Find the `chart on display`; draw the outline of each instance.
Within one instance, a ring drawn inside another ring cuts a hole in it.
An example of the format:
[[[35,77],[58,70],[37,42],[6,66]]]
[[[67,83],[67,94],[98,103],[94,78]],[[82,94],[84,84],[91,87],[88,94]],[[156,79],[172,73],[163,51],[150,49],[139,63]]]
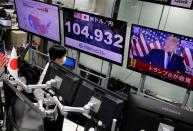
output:
[[[117,20],[113,20],[113,19],[100,16],[70,9],[66,8],[63,8],[64,28],[64,37],[65,45],[72,48],[96,57],[98,57],[116,64],[121,65],[122,65],[123,61],[124,48],[125,44],[125,37],[126,33],[127,23],[122,21]]]
[[[192,9],[193,0],[141,0],[139,1],[144,1],[148,2],[161,4],[166,5],[178,7],[190,9]]]
[[[176,84],[189,89],[193,90],[193,38],[176,34],[155,29],[138,25],[132,25],[131,30],[130,43],[128,57],[128,66],[127,64],[128,69],[130,69],[147,74],[148,75],[152,76],[171,83]]]
[[[19,28],[25,31],[36,34],[36,35],[44,37],[50,40],[55,41],[59,43],[61,42],[60,29],[60,25],[59,8],[58,6],[52,5],[37,1],[29,0],[15,0],[16,9],[17,13]]]

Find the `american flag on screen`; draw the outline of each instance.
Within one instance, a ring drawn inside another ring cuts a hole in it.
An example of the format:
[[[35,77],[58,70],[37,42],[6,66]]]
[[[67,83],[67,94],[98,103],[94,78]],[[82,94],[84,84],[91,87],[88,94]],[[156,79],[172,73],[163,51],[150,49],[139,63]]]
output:
[[[175,36],[172,34],[165,32],[154,30],[148,28],[144,28],[136,26],[135,25],[132,29],[132,33],[130,50],[129,55],[130,58],[133,58],[133,55],[142,57],[147,54],[152,50],[150,49],[163,49],[165,44],[164,43],[167,38],[171,36],[177,37],[180,43],[182,41],[180,40],[185,40],[192,41],[192,39],[188,39],[184,37],[180,36]],[[188,66],[193,67],[193,59],[192,55],[193,53],[193,49],[187,48],[185,48],[181,46],[179,46],[176,51],[176,54],[180,55],[184,58],[184,62],[186,66]]]
[[[137,56],[141,56],[141,57],[149,53],[151,49],[162,49],[164,45],[164,40],[170,35],[165,34],[161,32],[155,31],[150,29],[138,27],[134,27],[133,29],[132,27],[132,32],[133,34],[131,38],[131,46],[132,44],[130,51],[132,52],[129,52],[133,55]]]
[[[74,12],[73,17],[79,19],[83,18],[82,17],[82,14],[78,12]]]
[[[77,19],[80,19],[84,21],[89,21],[90,20],[90,16],[87,14],[76,12],[74,12],[73,17]]]
[[[193,55],[193,49],[188,48],[184,48],[182,51],[181,55],[184,59],[186,66],[188,66],[193,67],[193,58],[192,53]]]
[[[9,59],[8,58],[7,52],[5,51],[5,47],[4,43],[0,43],[0,65],[1,67],[5,67],[8,63]]]

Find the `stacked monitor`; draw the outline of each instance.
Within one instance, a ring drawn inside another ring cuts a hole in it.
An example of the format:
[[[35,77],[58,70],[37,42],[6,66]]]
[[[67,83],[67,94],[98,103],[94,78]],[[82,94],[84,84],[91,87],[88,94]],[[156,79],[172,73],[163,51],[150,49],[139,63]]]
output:
[[[87,13],[66,8],[63,8],[64,30],[64,40],[65,46],[75,49],[80,51],[94,56],[114,63],[120,65],[122,65],[123,61],[124,48],[127,23],[122,21],[112,19]]]
[[[24,94],[17,90],[15,86],[8,81],[6,79],[4,82],[3,80],[3,85],[5,100],[5,111],[7,114],[8,119],[7,124],[7,130],[15,130],[15,129],[19,131],[20,130],[26,130],[40,131],[44,131],[44,118],[46,117],[44,113],[38,109],[38,107],[34,105],[32,101],[27,98]]]
[[[45,82],[53,78],[54,78],[58,77],[62,79],[62,82],[58,88],[53,86],[52,89],[54,92],[56,96],[61,96],[63,104],[66,105],[76,107],[82,107],[87,104],[90,100],[94,101],[99,104],[97,104],[92,108],[90,114],[92,118],[90,121],[94,122],[96,127],[98,120],[102,121],[101,130],[102,131],[107,131],[111,128],[112,120],[112,119],[116,119],[119,121],[121,117],[122,111],[124,107],[126,101],[126,97],[124,96],[115,94],[105,89],[104,89],[97,85],[86,80],[75,74],[66,68],[62,66],[58,65],[53,62],[51,62],[48,69],[43,82]],[[76,120],[80,120],[84,121],[85,119],[86,118],[82,119],[79,117],[82,115],[71,114],[70,118],[73,120],[74,116],[76,118],[75,122],[80,122]]]
[[[192,54],[193,48],[192,49],[193,42],[193,38],[176,34],[155,29],[138,25],[132,25],[131,30],[130,44],[128,56],[128,62],[127,67],[130,69],[147,74],[148,75],[161,79],[165,81],[179,85],[185,88],[192,89],[193,89],[193,52]]]
[[[155,99],[137,95],[133,94],[129,94],[127,106],[124,111],[124,116],[122,121],[122,125],[120,129],[120,131],[192,131],[193,129],[193,112],[189,111],[186,110],[166,102],[157,100],[153,100]]]
[[[60,22],[59,7],[55,5],[47,4],[39,1],[27,0],[15,0],[15,4],[17,15],[19,27],[20,29],[34,34],[48,39],[56,42],[59,43],[61,42],[60,27]]]
[[[68,69],[63,66],[61,66],[53,62],[51,62],[44,78],[43,83],[45,83],[51,79],[59,79],[61,80],[61,84],[56,86],[53,86],[52,89],[53,90],[55,94],[53,95],[61,96],[62,98],[62,103],[66,105],[71,105],[73,101],[79,86],[81,81],[81,78],[80,78],[76,75],[73,73]]]
[[[118,126],[121,119],[121,117],[123,113],[123,109],[126,101],[126,97],[119,95],[113,93],[100,87],[99,86],[88,81],[84,80],[81,84],[78,91],[74,101],[73,104],[73,106],[78,106],[76,107],[83,106],[91,100],[97,103],[92,109],[91,107],[91,112],[90,112],[92,119],[95,123],[96,126],[99,120],[102,122],[102,125],[98,128],[102,131],[108,131],[111,129],[111,125],[114,118],[115,119],[118,121],[117,124]]]

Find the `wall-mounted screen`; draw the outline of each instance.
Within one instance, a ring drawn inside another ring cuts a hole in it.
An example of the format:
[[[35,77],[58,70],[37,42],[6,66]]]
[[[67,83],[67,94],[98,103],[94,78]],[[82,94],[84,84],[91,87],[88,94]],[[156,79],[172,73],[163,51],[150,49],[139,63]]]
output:
[[[184,87],[189,89],[193,89],[193,38],[172,33],[146,27],[138,25],[132,25],[131,30],[130,43],[128,57],[128,63],[127,67],[136,71],[144,73],[155,77]]]
[[[100,16],[70,9],[64,8],[63,7],[64,29],[64,37],[65,45],[69,47],[80,51],[89,54],[106,60],[117,64],[122,65],[123,61],[124,48],[127,23],[122,21],[117,20],[113,20],[113,19]]]
[[[166,5],[180,7],[185,8],[192,9],[193,0],[141,0],[139,1],[143,1],[155,3]]]
[[[47,4],[42,2],[30,0],[15,0],[15,4],[16,8],[18,21],[19,27],[20,29],[37,35],[48,39],[59,43],[61,42],[60,29],[60,24],[59,7],[54,5]]]

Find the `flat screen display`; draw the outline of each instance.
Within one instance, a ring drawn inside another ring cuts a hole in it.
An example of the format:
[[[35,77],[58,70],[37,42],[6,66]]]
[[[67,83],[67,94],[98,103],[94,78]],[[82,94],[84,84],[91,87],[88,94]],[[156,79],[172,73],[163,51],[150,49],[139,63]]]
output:
[[[76,96],[73,103],[73,106],[77,107],[81,107],[83,106],[90,101],[92,101],[97,104],[92,108],[91,109],[89,113],[96,122],[95,124],[97,124],[98,119],[99,120],[102,122],[102,126],[100,126],[100,130],[103,131],[110,131],[111,126],[112,124],[112,120],[115,119],[117,120],[117,126],[119,122],[120,122],[124,107],[126,104],[127,99],[126,97],[121,95],[122,94],[115,94],[107,90],[106,90],[99,86],[90,82],[86,81],[83,80],[81,84],[78,89]],[[76,119],[78,118],[77,116]]]
[[[27,131],[31,130],[36,131],[44,131],[44,118],[47,116],[41,111],[40,111],[38,107],[34,105],[34,103],[27,97],[21,92],[17,90],[17,88],[7,80],[4,80],[3,82],[3,86],[5,102],[5,111],[7,114],[7,120],[8,126],[7,124],[8,129],[13,128],[19,130]]]
[[[76,59],[70,57],[66,57],[66,62],[65,60],[64,65],[72,69],[75,69],[76,63]]]
[[[122,21],[117,20],[113,20],[113,19],[95,15],[79,11],[63,8],[64,28],[64,35],[65,45],[72,48],[80,51],[106,60],[112,62],[116,64],[122,65],[123,61],[124,46],[125,42],[125,37],[126,33],[127,23]]]
[[[172,33],[163,31],[142,26],[138,25],[132,25],[131,30],[130,43],[128,57],[128,62],[127,67],[136,71],[141,72],[160,79],[182,86],[189,89],[193,89],[193,38]]]
[[[48,39],[59,43],[61,42],[60,33],[60,25],[59,8],[58,6],[52,5],[37,1],[29,0],[15,0],[15,4],[16,8],[18,21],[19,27],[21,29],[37,35]]]
[[[155,3],[166,5],[179,7],[184,8],[192,9],[193,0],[141,0],[139,1],[143,1]]]
[[[57,79],[61,80],[61,84],[60,82],[57,86],[53,85],[51,89],[54,93],[55,91],[56,96],[59,96],[63,99],[60,102],[65,105],[71,106],[71,105],[73,101],[80,84],[81,80],[81,78],[75,74],[70,70],[69,69],[59,65],[53,62],[50,62],[48,69],[44,78],[43,83],[45,83],[50,80],[53,79]]]
[[[189,110],[184,109],[180,107],[164,101],[156,100],[156,99],[146,95],[145,96],[141,96],[134,94],[129,93],[128,95],[128,99],[127,104],[125,108],[123,117],[122,122],[120,127],[120,131],[192,131],[193,129],[193,120],[191,116],[193,115],[193,112]]]

